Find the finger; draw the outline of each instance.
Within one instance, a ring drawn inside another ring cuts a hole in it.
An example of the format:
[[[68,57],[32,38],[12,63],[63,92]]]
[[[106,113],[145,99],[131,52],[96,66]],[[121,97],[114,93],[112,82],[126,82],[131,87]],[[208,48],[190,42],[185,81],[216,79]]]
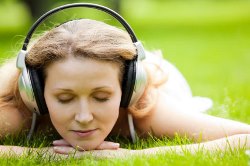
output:
[[[53,149],[55,153],[68,155],[71,154],[75,153],[76,151],[77,150],[72,147],[66,146],[54,146]]]
[[[106,141],[105,141],[99,145],[96,149],[97,150],[104,150],[113,149],[117,149],[121,146],[119,145],[121,144],[112,142]]]
[[[54,140],[53,143],[54,146],[71,146],[68,142],[63,139],[59,139],[61,140]]]

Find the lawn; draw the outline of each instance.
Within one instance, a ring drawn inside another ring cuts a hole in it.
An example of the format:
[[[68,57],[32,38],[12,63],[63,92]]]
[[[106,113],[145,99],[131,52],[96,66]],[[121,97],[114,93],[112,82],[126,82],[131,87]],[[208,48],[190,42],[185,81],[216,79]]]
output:
[[[193,91],[194,95],[205,96],[212,98],[214,102],[214,107],[207,113],[217,116],[238,120],[243,122],[250,123],[250,75],[249,77],[250,70],[249,66],[250,58],[250,2],[246,0],[236,1],[167,1],[157,0],[159,1],[139,0],[135,1],[130,0],[122,2],[122,10],[123,16],[127,19],[146,48],[150,50],[158,49],[162,50],[164,57],[170,61],[178,67],[187,79]],[[120,159],[96,159],[88,157],[77,160],[71,159],[60,161],[55,161],[52,159],[45,159],[40,156],[32,155],[26,156],[19,158],[0,158],[0,165],[56,165],[60,164],[65,165],[224,165],[247,165],[249,159],[245,154],[243,149],[222,154],[220,152],[212,154],[202,151],[194,155],[188,153],[184,155],[180,155],[173,153],[160,154],[153,157],[131,157]],[[25,25],[20,24],[14,25],[10,23],[6,26],[0,24],[0,55],[1,59],[12,56],[21,48],[20,43],[27,30],[27,25],[31,22],[25,10],[25,7],[19,4],[13,6],[18,10],[20,9],[25,19]],[[159,139],[151,138],[144,140],[134,145],[126,141],[120,140],[123,148],[129,148],[138,149],[157,146],[167,145],[186,144],[191,141],[177,137],[173,140],[165,138]],[[47,136],[39,136],[35,146],[45,146],[51,138],[47,138]],[[26,145],[25,141],[8,139],[1,143],[7,144],[17,144],[18,141],[22,145]],[[14,19],[21,19],[7,15],[5,18]]]

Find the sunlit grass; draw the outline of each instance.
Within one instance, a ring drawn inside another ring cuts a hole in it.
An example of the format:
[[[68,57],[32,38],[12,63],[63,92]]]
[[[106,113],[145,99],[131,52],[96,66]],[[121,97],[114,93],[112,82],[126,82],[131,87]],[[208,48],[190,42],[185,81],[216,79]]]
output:
[[[161,165],[159,164],[168,165],[222,165],[220,166],[229,165],[246,165],[249,159],[245,152],[245,147],[237,150],[229,151],[224,152],[219,150],[213,153],[206,151],[202,150],[202,146],[197,152],[193,154],[183,148],[183,153],[181,154],[174,152],[169,151],[169,152],[155,154],[152,156],[148,155],[136,156],[124,156],[121,158],[98,158],[88,155],[76,159],[73,154],[66,158],[61,156],[60,157],[52,155],[45,155],[47,151],[46,150],[42,150],[39,152],[31,150],[22,156],[18,157],[12,156],[7,154],[0,157],[0,164],[3,165],[65,165],[120,165]],[[193,142],[186,138],[180,137],[177,134],[173,139],[167,138],[169,137],[157,138],[152,137],[145,139],[141,139],[136,144],[132,144],[125,139],[120,138],[112,139],[110,140],[116,141],[120,141],[122,148],[133,149],[141,149],[153,147],[165,146],[184,145]],[[46,147],[52,139],[43,134],[39,136],[37,134],[32,142],[33,143],[28,145],[26,139],[24,135],[18,138],[26,142],[22,145],[28,146],[35,147],[39,148]],[[16,140],[15,141],[9,137],[8,139],[12,140],[8,144],[18,145],[21,146],[20,141]],[[40,138],[45,137],[42,139]]]

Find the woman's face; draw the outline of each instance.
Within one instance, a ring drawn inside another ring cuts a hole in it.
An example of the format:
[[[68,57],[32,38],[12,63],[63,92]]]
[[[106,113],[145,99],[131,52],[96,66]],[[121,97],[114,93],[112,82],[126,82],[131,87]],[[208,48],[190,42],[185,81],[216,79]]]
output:
[[[79,58],[71,58],[61,61],[49,65],[46,71],[45,90],[44,95],[52,123],[61,136],[74,147],[81,148],[85,150],[89,150],[94,149],[103,142],[112,129],[118,117],[121,97],[121,89],[119,81],[119,68],[116,64],[83,58],[77,57]]]

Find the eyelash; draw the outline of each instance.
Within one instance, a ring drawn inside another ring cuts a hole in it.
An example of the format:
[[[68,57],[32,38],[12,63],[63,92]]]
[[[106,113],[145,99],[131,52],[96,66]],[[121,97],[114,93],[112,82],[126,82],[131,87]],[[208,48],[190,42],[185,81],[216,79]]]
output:
[[[109,100],[109,98],[100,98],[94,97],[94,99],[98,102],[105,102]],[[72,100],[74,99],[61,100],[63,99],[58,99],[58,102],[63,104],[67,104],[68,103]]]
[[[94,97],[95,100],[99,102],[105,102],[109,100],[109,98],[100,98]]]
[[[58,102],[64,104],[68,103],[72,100],[74,99],[61,100],[63,99],[58,99]]]

